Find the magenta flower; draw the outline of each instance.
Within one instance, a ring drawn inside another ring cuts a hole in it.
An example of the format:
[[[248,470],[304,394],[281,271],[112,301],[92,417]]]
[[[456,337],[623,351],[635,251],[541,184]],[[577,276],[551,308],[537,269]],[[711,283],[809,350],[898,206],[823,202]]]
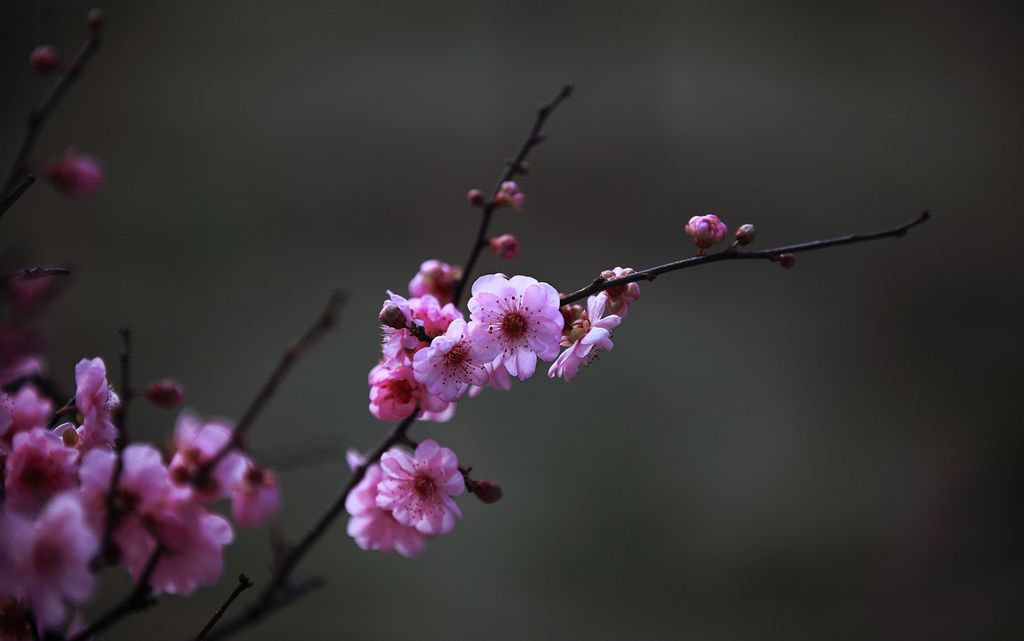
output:
[[[45,427],[52,415],[54,410],[53,403],[38,392],[34,385],[26,384],[12,396],[7,395],[0,392],[0,413],[8,417],[6,428],[0,423],[0,436],[5,436],[9,441],[17,433],[30,430],[37,427]]]
[[[396,421],[404,419],[413,413],[417,407],[426,412],[444,412],[448,407],[448,403],[432,395],[417,381],[412,367],[399,367],[392,370],[379,365],[372,369],[369,376],[370,392],[369,410],[374,417],[386,421]]]
[[[577,374],[582,364],[592,358],[596,349],[612,350],[613,346],[609,331],[619,325],[622,319],[616,315],[603,316],[606,300],[604,296],[591,296],[588,300],[588,309],[578,320],[574,321],[567,338],[568,348],[560,354],[548,371],[549,377],[561,376],[568,382]]]
[[[380,508],[391,511],[396,521],[403,525],[413,527],[421,533],[429,536],[447,533],[453,529],[457,518],[461,518],[461,511],[451,498],[465,492],[464,478],[458,468],[458,458],[452,450],[441,447],[433,440],[427,439],[417,447],[413,456],[395,448],[382,456],[380,464],[384,475],[378,486],[377,504]]]
[[[461,397],[469,385],[485,385],[488,381],[488,374],[484,365],[494,357],[493,353],[484,353],[479,344],[470,338],[468,326],[463,320],[457,320],[451,323],[446,333],[433,339],[429,348],[423,349],[415,354],[413,366],[416,380],[426,386],[428,392],[447,402],[454,401]]]
[[[391,512],[377,506],[378,487],[383,475],[380,465],[375,463],[368,467],[364,477],[356,487],[346,496],[345,509],[351,516],[347,526],[347,532],[362,550],[373,550],[386,553],[393,551],[407,557],[415,557],[423,551],[426,537],[414,528],[399,523]]]
[[[229,423],[223,419],[213,419],[204,421],[188,410],[180,414],[175,427],[175,440],[176,452],[169,466],[172,481],[179,485],[185,485],[195,478],[200,468],[213,459],[232,438],[232,430]],[[202,500],[212,500],[227,496],[245,471],[245,458],[236,450],[232,450],[217,463],[201,488],[196,488]]]
[[[83,435],[86,447],[103,446],[111,446],[117,437],[117,430],[112,421],[112,414],[120,405],[120,400],[107,381],[105,364],[101,358],[82,359],[75,367],[76,390],[75,401],[77,410],[83,417]]]
[[[76,449],[66,447],[63,440],[55,434],[42,428],[35,428],[29,431],[17,433],[14,437],[12,450],[7,459],[4,477],[6,508],[24,512],[34,512],[41,508],[51,497],[76,485],[77,465],[79,453]]]
[[[723,240],[728,231],[727,226],[715,215],[709,214],[702,216],[695,216],[690,219],[685,229],[686,233],[693,238],[695,243],[699,249],[697,255],[702,255],[704,250]]]
[[[640,298],[640,289],[638,283],[635,282],[616,286],[602,291],[597,295],[606,298],[606,310],[611,314],[615,314],[624,319],[628,315],[629,305]],[[600,276],[606,281],[622,278],[634,274],[635,269],[616,267],[612,269],[603,271]]]
[[[0,515],[0,588],[8,596],[26,598],[41,627],[51,629],[59,625],[65,616],[65,602],[80,604],[88,600],[92,593],[95,583],[89,564],[99,545],[98,538],[86,524],[84,508],[74,495],[65,492],[51,499],[39,517],[33,522],[10,513]]]
[[[455,283],[461,279],[462,271],[460,267],[450,265],[438,260],[428,260],[421,264],[419,271],[409,283],[409,292],[412,297],[421,297],[427,295],[433,296],[443,305],[451,302]]]
[[[52,184],[67,195],[76,198],[81,198],[91,196],[101,187],[105,180],[105,171],[101,162],[94,156],[77,152],[73,149],[69,149],[62,157],[50,161],[45,168],[45,176]]]
[[[420,340],[411,330],[416,324],[413,318],[413,314],[408,300],[388,290],[389,299],[384,302],[380,316],[382,323],[382,353],[385,361],[389,367],[396,367],[411,364],[412,354],[418,349],[425,346],[425,342]],[[383,323],[385,312],[388,316],[389,324]]]
[[[501,361],[510,374],[524,380],[534,374],[537,358],[552,360],[557,356],[564,321],[559,309],[560,297],[554,287],[525,276],[518,276],[508,279],[501,275],[485,275],[476,280],[472,288],[472,296],[468,303],[472,321],[471,332],[482,353],[489,353],[496,357],[500,355]]]
[[[518,256],[520,248],[520,243],[516,236],[509,234],[505,234],[500,236],[494,237],[489,240],[489,245],[492,251],[501,258],[508,260],[514,259]]]
[[[280,504],[280,495],[276,476],[273,472],[259,467],[247,460],[248,468],[232,492],[232,515],[236,523],[244,527],[257,527],[278,511]]]
[[[502,183],[496,196],[493,201],[496,207],[507,206],[511,206],[516,212],[522,212],[525,201],[525,195],[519,188],[516,182],[512,181],[507,181]]]

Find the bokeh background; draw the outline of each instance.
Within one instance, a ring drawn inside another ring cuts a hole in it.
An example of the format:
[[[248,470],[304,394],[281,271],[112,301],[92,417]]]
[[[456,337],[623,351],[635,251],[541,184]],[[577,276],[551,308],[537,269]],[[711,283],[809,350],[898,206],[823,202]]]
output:
[[[376,355],[375,315],[386,288],[401,290],[426,257],[463,262],[478,219],[463,197],[469,187],[489,188],[532,121],[532,108],[571,80],[578,92],[553,118],[524,185],[527,210],[499,214],[493,231],[517,233],[524,247],[514,265],[485,254],[480,269],[530,274],[569,291],[615,264],[643,268],[692,253],[682,226],[695,213],[716,212],[730,224],[756,223],[760,247],[889,226],[931,209],[936,218],[904,239],[801,255],[793,271],[769,264],[721,264],[664,277],[649,285],[615,337],[616,347],[569,385],[542,377],[464,403],[450,424],[416,426],[415,437],[435,437],[507,491],[498,506],[463,499],[464,521],[415,560],[358,551],[339,522],[301,569],[327,578],[328,586],[247,634],[245,638],[369,639],[1020,639],[1024,633],[1020,454],[1021,180],[1024,175],[1024,10],[1015,2],[576,2],[462,3],[224,0],[150,3],[108,0],[105,46],[49,124],[37,150],[40,160],[73,143],[105,160],[110,182],[94,199],[75,203],[39,185],[1,222],[0,268],[69,263],[76,273],[47,323],[52,371],[68,387],[80,356],[116,357],[123,323],[136,331],[136,378],[177,377],[187,386],[189,405],[211,415],[238,417],[279,356],[339,285],[351,296],[338,329],[299,365],[254,429],[254,447],[282,470],[286,506],[277,525],[296,537],[345,480],[344,448],[372,446],[387,428],[368,415],[366,375]],[[0,8],[0,149],[12,155],[28,105],[50,84],[27,68],[28,53],[38,43],[77,48],[87,1],[4,0]],[[185,600],[171,597],[104,638],[176,641],[192,637],[244,570],[259,584],[267,575],[268,531],[240,532],[222,583]],[[132,431],[141,438],[165,440],[175,417],[139,403]],[[110,573],[93,613],[127,589],[125,577]]]

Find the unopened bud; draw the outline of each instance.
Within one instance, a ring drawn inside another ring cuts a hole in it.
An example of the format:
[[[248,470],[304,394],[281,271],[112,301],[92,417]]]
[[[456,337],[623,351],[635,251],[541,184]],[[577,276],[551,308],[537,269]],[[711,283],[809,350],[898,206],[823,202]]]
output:
[[[517,238],[511,234],[505,234],[490,239],[489,243],[492,250],[500,257],[504,259],[512,259],[516,258],[519,252],[520,244]]]
[[[58,51],[52,45],[40,45],[33,50],[30,55],[30,64],[38,73],[48,73],[54,71],[59,66],[60,58]]]
[[[527,175],[530,170],[530,166],[528,162],[522,160],[516,168],[515,173],[518,175]]]
[[[499,501],[503,495],[503,491],[499,485],[486,480],[476,481],[473,491],[474,495],[482,502],[486,504],[493,504]]]
[[[754,225],[750,224],[744,224],[738,228],[735,234],[735,239],[738,244],[742,246],[748,245],[755,241],[756,231]]]
[[[685,228],[686,233],[693,238],[698,248],[698,255],[702,255],[704,250],[723,240],[727,232],[727,226],[715,215],[710,214],[701,216],[695,216],[691,218]]]
[[[479,207],[483,205],[485,201],[484,193],[479,189],[474,188],[468,191],[466,197],[468,203],[474,206]]]
[[[105,171],[99,160],[88,154],[79,153],[73,149],[69,149],[62,157],[49,161],[45,168],[45,176],[52,184],[69,196],[77,198],[90,196],[98,190],[105,180]]]
[[[787,269],[792,268],[795,264],[796,258],[794,254],[790,253],[783,253],[778,256],[777,259],[781,266]]]
[[[150,383],[147,387],[144,393],[145,397],[153,404],[166,409],[172,409],[178,406],[182,402],[184,394],[183,388],[177,381],[168,378],[155,381]]]
[[[385,303],[379,315],[379,320],[382,325],[396,329],[401,329],[406,327],[406,319],[404,314],[400,307],[389,302]]]
[[[104,21],[104,14],[102,10],[98,8],[93,8],[87,13],[85,23],[89,32],[89,36],[93,38],[98,37],[98,32]]]

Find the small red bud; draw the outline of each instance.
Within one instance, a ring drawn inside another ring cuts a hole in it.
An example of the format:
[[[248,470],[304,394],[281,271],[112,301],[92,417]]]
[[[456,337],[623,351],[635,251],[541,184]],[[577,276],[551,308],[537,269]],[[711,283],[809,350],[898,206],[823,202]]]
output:
[[[735,234],[735,240],[739,245],[744,246],[754,242],[756,235],[756,231],[754,225],[750,224],[744,224],[738,228]]]
[[[483,192],[479,189],[474,188],[467,192],[467,202],[471,205],[478,207],[483,206],[485,202],[485,198]]]
[[[379,320],[382,325],[396,329],[401,329],[406,327],[407,322],[404,314],[401,308],[391,303],[385,303],[379,315]]]
[[[58,52],[52,45],[40,45],[31,52],[30,59],[31,66],[39,73],[48,73],[53,71],[58,68],[60,61],[60,57]]]
[[[503,495],[503,491],[499,485],[486,480],[476,481],[473,492],[475,496],[482,502],[486,504],[493,504],[499,501]]]
[[[178,406],[182,402],[184,394],[183,388],[177,381],[168,378],[155,381],[150,383],[147,387],[144,393],[145,397],[153,404],[166,409],[172,409]]]
[[[505,234],[490,239],[489,243],[492,250],[500,257],[504,259],[513,259],[517,257],[519,252],[520,244],[517,238],[511,234]]]
[[[778,256],[777,259],[781,266],[787,269],[791,268],[795,265],[796,259],[795,255],[791,253],[783,253]]]

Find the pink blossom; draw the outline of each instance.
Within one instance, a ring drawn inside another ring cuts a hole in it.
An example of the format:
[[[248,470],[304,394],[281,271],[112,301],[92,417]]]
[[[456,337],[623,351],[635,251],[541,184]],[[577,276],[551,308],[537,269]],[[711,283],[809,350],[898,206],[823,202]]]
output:
[[[493,252],[500,257],[507,260],[513,259],[517,257],[519,253],[520,245],[519,241],[516,236],[509,234],[506,234],[489,239],[489,245]]]
[[[454,285],[462,278],[462,271],[460,267],[450,265],[438,260],[428,260],[421,264],[419,271],[409,283],[409,292],[412,297],[421,297],[427,295],[433,296],[442,304],[451,303]]]
[[[397,421],[406,418],[414,412],[417,407],[426,412],[442,412],[448,407],[448,403],[432,395],[416,380],[413,368],[405,366],[391,369],[378,365],[371,370],[369,378],[370,390],[370,413],[376,418],[386,421]]]
[[[511,382],[510,375],[504,364],[502,355],[499,355],[495,360],[490,362],[485,365],[485,370],[488,375],[487,387],[497,390],[508,391],[511,387]],[[469,388],[469,397],[474,397],[480,394],[484,390],[484,386],[478,386],[474,385]]]
[[[699,249],[697,254],[702,256],[703,250],[723,240],[728,231],[727,226],[715,215],[710,214],[701,216],[695,216],[690,219],[685,229],[686,233],[691,236]]]
[[[65,602],[80,604],[88,600],[93,590],[95,580],[88,566],[99,545],[98,537],[87,527],[83,507],[76,497],[68,492],[56,496],[48,502],[38,519],[33,522],[10,513],[0,513],[0,584],[8,595],[26,599],[41,626],[53,629],[65,618]]]
[[[433,338],[444,334],[453,321],[464,319],[462,314],[451,302],[441,305],[439,300],[430,294],[409,300],[410,309],[414,320],[423,330],[428,337]]]
[[[393,449],[382,456],[380,464],[384,475],[378,486],[377,504],[380,508],[391,511],[396,521],[429,536],[447,533],[453,529],[457,518],[461,518],[461,511],[451,498],[463,493],[465,488],[463,476],[458,468],[458,458],[452,450],[441,447],[433,440],[427,439],[418,446],[412,456],[398,449]]]
[[[625,318],[628,314],[630,303],[634,302],[640,298],[639,283],[634,282],[626,284],[614,286],[597,294],[606,299],[606,309],[609,313],[617,315],[621,318]],[[637,273],[631,268],[616,267],[612,269],[603,271],[600,276],[606,281],[622,278]]]
[[[192,412],[186,411],[179,415],[175,428],[175,442],[176,452],[171,461],[169,468],[172,481],[179,485],[186,485],[197,476],[199,470],[215,457],[232,439],[232,430],[229,423],[223,419],[212,419],[205,422]],[[236,450],[232,450],[220,460],[206,478],[203,487],[197,489],[198,497],[204,500],[211,500],[227,496],[245,471],[245,458]]]
[[[368,467],[362,481],[346,496],[345,507],[351,517],[347,526],[347,531],[361,549],[385,552],[395,551],[406,557],[414,557],[422,552],[425,542],[425,536],[412,527],[399,523],[391,512],[378,506],[378,488],[383,475],[380,465],[375,463]]]
[[[429,393],[449,402],[457,400],[466,390],[470,384],[483,385],[488,382],[488,374],[484,367],[489,360],[494,358],[494,353],[485,353],[481,350],[480,343],[471,339],[468,325],[462,320],[457,320],[451,323],[446,333],[433,339],[429,348],[418,351],[414,358],[415,379],[426,387]]]
[[[120,405],[120,400],[107,381],[105,364],[101,358],[82,359],[75,367],[76,390],[75,401],[77,410],[83,417],[82,425],[85,442],[88,447],[112,445],[117,437],[117,430],[112,421],[112,414]]]
[[[606,300],[604,296],[591,296],[588,300],[588,310],[582,314],[581,318],[574,322],[565,342],[568,348],[560,354],[548,371],[549,377],[561,376],[568,382],[577,374],[581,366],[592,357],[596,349],[612,350],[613,346],[610,336],[610,330],[619,325],[622,319],[616,315],[603,316]]]
[[[431,410],[422,411],[417,420],[426,421],[441,423],[449,421],[454,415],[456,407],[456,403],[447,403],[443,409],[438,411],[429,411]]]
[[[11,396],[0,393],[0,411],[9,418],[6,430],[0,424],[0,435],[11,439],[16,433],[30,430],[37,427],[45,427],[53,414],[54,409],[51,401],[39,393],[34,385],[26,384]]]
[[[388,291],[389,299],[384,302],[380,317],[382,321],[382,353],[386,362],[393,367],[411,364],[412,354],[418,349],[427,345],[411,331],[417,324],[414,320],[409,300]],[[390,324],[384,323],[383,315],[386,309],[392,318]]]
[[[45,168],[45,176],[51,183],[67,195],[76,198],[88,197],[94,194],[102,185],[105,179],[105,171],[101,162],[94,156],[77,152],[73,149],[69,149],[62,157],[50,161]]]
[[[525,276],[514,276],[510,280],[500,275],[489,275],[478,278],[472,288],[472,296],[468,304],[474,326],[471,331],[482,352],[500,356],[509,373],[524,380],[534,374],[537,358],[552,360],[557,356],[564,321],[559,309],[559,294],[549,285]]]
[[[247,460],[247,469],[232,491],[232,515],[236,523],[244,527],[256,527],[278,511],[280,504],[280,495],[276,475],[272,472],[259,467]]]
[[[6,507],[19,511],[33,512],[39,509],[53,496],[75,486],[79,451],[65,446],[63,440],[53,433],[40,427],[29,431],[17,433],[13,439],[11,452],[6,463],[5,477]]]
[[[519,188],[516,182],[512,181],[507,181],[501,184],[498,192],[493,201],[496,207],[507,206],[511,206],[516,212],[522,212],[525,201],[525,194]]]

